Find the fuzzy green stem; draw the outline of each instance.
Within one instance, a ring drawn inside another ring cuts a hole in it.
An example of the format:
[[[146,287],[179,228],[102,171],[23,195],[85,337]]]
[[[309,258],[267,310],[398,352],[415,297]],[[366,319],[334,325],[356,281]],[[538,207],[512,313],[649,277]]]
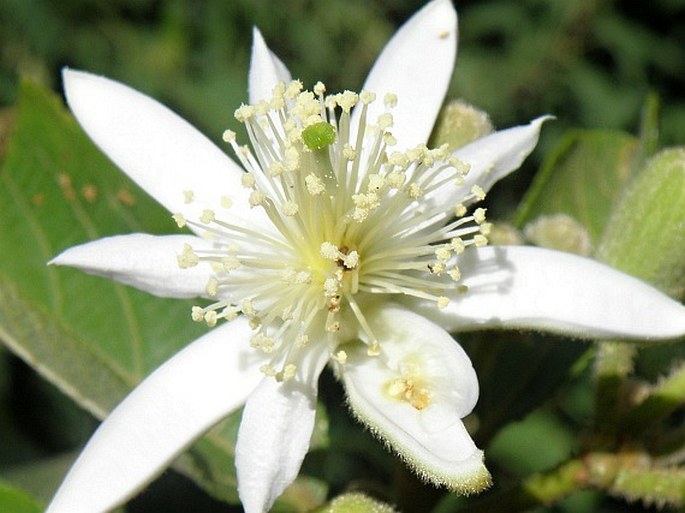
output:
[[[650,283],[676,298],[683,297],[685,289],[685,261],[682,257],[685,247],[685,234],[682,227],[685,222],[685,149],[673,149],[660,152],[648,162],[631,183],[613,213],[605,229],[595,258]],[[621,412],[625,380],[631,371],[635,350],[632,345],[607,342],[599,344],[596,364],[597,388],[596,402],[597,428],[600,434],[612,437],[616,432]]]
[[[571,460],[563,465],[551,471],[531,476],[514,488],[490,495],[485,498],[474,502],[468,501],[450,509],[441,507],[440,513],[486,513],[494,511],[505,511],[509,513],[523,512],[539,506],[555,504],[575,492],[585,487],[584,478],[587,472],[583,460]]]
[[[624,453],[616,455],[602,454],[592,455],[586,458],[590,479],[596,487],[606,490],[610,494],[631,502],[639,500],[647,505],[681,507],[685,502],[685,468],[679,467],[655,467],[648,455],[640,453]],[[601,476],[597,471],[601,468]]]
[[[665,418],[685,403],[685,364],[682,364],[667,377],[651,389],[647,397],[628,413],[625,419],[626,431],[632,436],[637,438],[652,426]]]
[[[626,379],[633,369],[633,359],[636,352],[634,346],[619,342],[600,342],[597,346],[597,351],[595,365],[596,387],[595,394],[595,430],[599,437],[599,447],[609,448],[611,441],[615,440],[618,428],[619,420],[623,412],[624,398],[626,394],[625,385]]]
[[[317,509],[314,513],[398,513],[395,509],[389,505],[367,496],[361,493],[356,492],[352,492],[338,496],[329,503]]]
[[[577,459],[570,460],[554,470],[528,477],[514,488],[495,493],[476,501],[461,501],[451,507],[444,505],[436,510],[440,513],[487,513],[493,511],[505,511],[509,513],[523,512],[542,506],[550,506],[558,503],[575,492],[585,489],[598,489],[628,501],[640,500],[647,504],[680,507],[685,503],[685,467],[657,467],[649,455],[639,452],[622,452],[614,454],[603,452],[594,452]]]

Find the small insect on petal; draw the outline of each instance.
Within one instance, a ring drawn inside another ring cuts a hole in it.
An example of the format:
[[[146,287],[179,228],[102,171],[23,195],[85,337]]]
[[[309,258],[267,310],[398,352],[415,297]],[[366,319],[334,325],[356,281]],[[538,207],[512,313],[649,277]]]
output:
[[[302,132],[302,140],[307,147],[313,150],[320,150],[332,144],[335,140],[336,135],[335,128],[327,122],[319,122],[305,128]]]

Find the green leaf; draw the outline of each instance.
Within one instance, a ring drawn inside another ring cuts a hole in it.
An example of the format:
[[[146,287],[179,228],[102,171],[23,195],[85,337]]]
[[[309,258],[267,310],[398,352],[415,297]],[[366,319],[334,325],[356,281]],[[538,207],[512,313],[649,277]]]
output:
[[[90,142],[63,107],[60,99],[27,82],[22,87],[15,126],[0,173],[0,203],[4,207],[0,220],[0,245],[3,257],[0,261],[0,338],[16,353],[87,410],[101,419],[141,379],[179,349],[204,332],[204,328],[190,321],[191,302],[159,299],[130,288],[72,270],[45,266],[47,261],[67,247],[108,235],[135,232],[162,233],[176,230],[168,213],[140,190],[108,161]],[[226,500],[236,501],[234,468],[232,463],[235,429],[218,428],[191,450],[180,465],[201,484]]]
[[[4,513],[40,513],[43,509],[35,500],[25,493],[7,484],[0,481],[0,510]]]
[[[586,349],[582,344],[563,341],[547,335],[498,330],[469,333],[460,333],[458,339],[469,355],[480,380],[488,385],[481,387],[479,399],[475,412],[478,418],[477,442],[484,446],[503,426],[531,412],[553,396],[569,376],[570,368]]]
[[[41,458],[34,458],[22,463],[3,468],[3,478],[7,483],[24,491],[40,502],[47,503],[55,492],[63,477],[77,456],[75,452],[68,452],[55,457]]]
[[[544,163],[533,184],[521,203],[515,222],[518,227],[522,227],[540,216],[564,213],[581,223],[588,232],[593,243],[597,242],[614,205],[630,177],[639,142],[636,138],[618,131],[590,130],[569,132],[562,140]]]
[[[397,513],[397,511],[391,506],[358,492],[352,492],[338,496],[325,506],[315,511],[315,513]]]
[[[489,458],[515,475],[522,476],[551,469],[565,461],[571,454],[574,447],[574,437],[570,428],[561,422],[559,418],[545,409],[538,409],[520,421],[512,422],[500,430],[489,446],[487,453]]]
[[[623,196],[603,236],[598,253],[598,258],[621,270],[651,283],[676,298],[685,297],[685,261],[682,256],[685,249],[685,233],[682,228],[685,221],[685,148],[673,148],[658,152],[640,171]]]

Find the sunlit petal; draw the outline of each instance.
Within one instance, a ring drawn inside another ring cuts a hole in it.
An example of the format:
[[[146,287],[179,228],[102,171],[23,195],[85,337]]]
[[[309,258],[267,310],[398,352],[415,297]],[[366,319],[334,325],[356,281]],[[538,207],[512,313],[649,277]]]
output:
[[[477,378],[467,355],[444,329],[420,316],[397,306],[387,305],[377,309],[368,317],[380,344],[380,355],[369,358],[366,346],[361,344],[346,346],[347,361],[339,367],[352,410],[359,419],[366,424],[424,478],[462,493],[473,493],[489,485],[489,474],[483,464],[483,453],[475,445],[461,421],[472,409],[478,397]]]
[[[469,204],[471,201],[463,201],[470,193],[473,187],[478,185],[485,193],[498,181],[517,169],[536,146],[542,124],[552,117],[542,116],[528,124],[500,130],[485,136],[455,151],[453,155],[458,159],[469,166],[469,170],[465,177],[462,185],[455,187],[453,183],[448,183],[429,194],[427,198],[433,205],[438,206],[442,205],[447,209],[451,209],[455,203]]]
[[[260,31],[255,27],[253,30],[253,39],[252,54],[248,80],[249,99],[250,103],[254,104],[264,100],[268,101],[271,97],[273,89],[278,82],[283,82],[288,83],[292,78],[285,64],[268,48]]]
[[[229,203],[233,205],[228,211],[239,219],[249,218],[253,223],[261,223],[265,217],[262,213],[248,210],[247,193],[240,181],[243,171],[225,154],[207,138],[175,113],[151,98],[127,86],[112,80],[85,72],[65,69],[63,75],[65,92],[70,108],[83,128],[104,153],[139,185],[172,213],[182,212],[188,219],[199,219],[203,209],[220,209]]]
[[[156,236],[138,233],[127,235],[109,237],[69,248],[51,260],[50,264],[73,267],[94,275],[106,277],[151,293],[161,297],[187,298],[204,296],[210,269],[208,265],[201,263],[191,268],[180,269],[177,256],[182,254],[185,244],[192,245],[195,250],[211,247],[211,243],[197,237],[186,235]]]
[[[238,471],[239,491],[242,503],[246,513],[261,513],[269,510],[274,501],[296,477],[310,444],[315,418],[318,377],[328,358],[328,352],[320,350],[311,354],[295,377],[284,383],[279,383],[272,377],[265,377],[247,401],[242,417],[236,450],[236,466]]]
[[[107,418],[92,437],[74,465],[48,508],[47,513],[102,513],[123,503],[143,487],[193,441],[224,417],[242,405],[261,377],[245,348],[251,331],[246,320],[236,319],[198,339],[161,366],[136,388]]]
[[[426,143],[431,132],[446,93],[453,72],[457,46],[457,15],[450,0],[434,0],[421,9],[396,32],[377,59],[362,88],[377,94],[377,101],[370,105],[367,120],[372,124],[385,109],[383,102],[386,93],[396,94],[398,99],[397,107],[391,111],[394,119],[392,131],[398,142],[396,149],[404,150],[421,143]],[[360,109],[355,109],[355,116],[359,116]]]
[[[539,248],[522,246],[482,247],[468,252],[459,258],[459,266],[464,277],[460,283],[465,289],[453,286],[452,300],[444,310],[437,310],[434,305],[419,303],[412,305],[450,330],[484,327],[512,327],[549,330],[581,337],[611,337],[625,339],[663,339],[679,337],[685,335],[685,307],[649,285],[596,261],[566,253]]]

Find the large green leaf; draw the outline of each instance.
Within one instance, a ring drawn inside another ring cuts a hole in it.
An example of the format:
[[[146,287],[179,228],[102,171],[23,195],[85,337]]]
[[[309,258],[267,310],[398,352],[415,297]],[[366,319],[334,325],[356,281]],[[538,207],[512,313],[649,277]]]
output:
[[[42,509],[38,502],[23,492],[15,488],[0,481],[0,510],[4,513],[40,513]]]
[[[0,339],[44,376],[97,417],[102,418],[145,375],[206,329],[190,321],[190,302],[158,299],[136,290],[72,270],[45,266],[48,260],[69,246],[108,235],[133,232],[163,233],[175,229],[169,214],[141,191],[100,154],[64,109],[60,99],[26,82],[22,88],[15,126],[0,174],[0,204],[3,208],[0,225]],[[181,467],[207,489],[226,500],[236,500],[233,455],[236,422],[234,417],[206,437],[182,459]]]
[[[582,224],[588,232],[593,243],[597,242],[614,205],[632,172],[639,147],[639,141],[634,137],[619,131],[588,130],[586,131],[574,131],[567,134],[547,159],[529,191],[522,202],[516,217],[516,224],[520,227],[542,215],[566,214]]]

